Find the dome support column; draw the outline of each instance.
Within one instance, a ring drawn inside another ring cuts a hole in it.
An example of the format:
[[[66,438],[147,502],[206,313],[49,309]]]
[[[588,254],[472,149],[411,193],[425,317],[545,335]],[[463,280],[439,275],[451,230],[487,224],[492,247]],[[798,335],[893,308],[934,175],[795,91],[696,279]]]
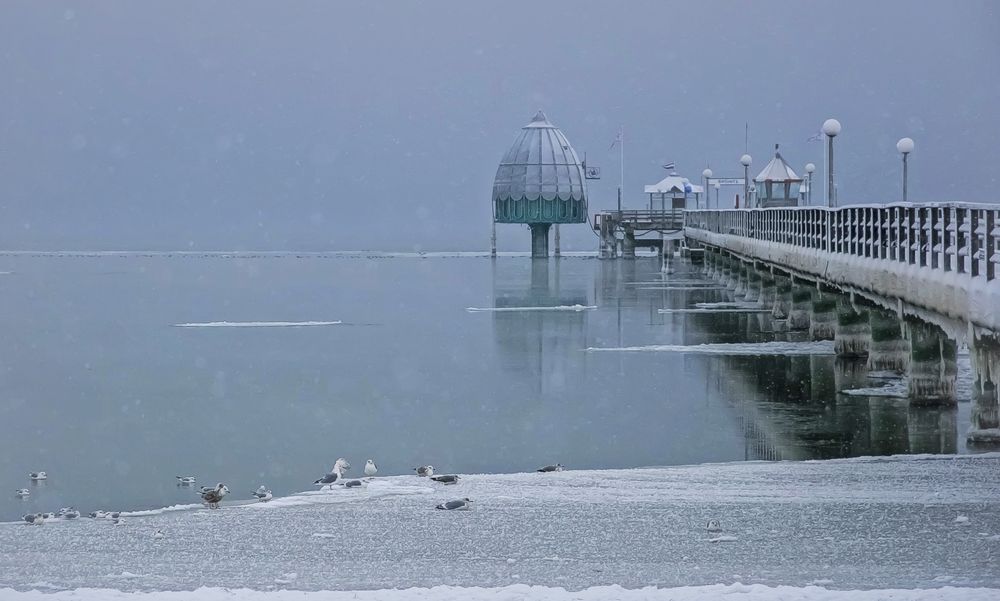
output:
[[[531,233],[531,238],[532,258],[548,258],[548,235],[551,224],[547,223],[533,223],[529,225]]]

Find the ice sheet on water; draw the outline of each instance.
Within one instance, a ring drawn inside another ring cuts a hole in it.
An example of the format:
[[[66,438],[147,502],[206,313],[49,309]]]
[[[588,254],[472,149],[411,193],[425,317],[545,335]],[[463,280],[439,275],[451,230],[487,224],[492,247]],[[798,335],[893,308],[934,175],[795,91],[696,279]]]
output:
[[[337,320],[335,321],[258,321],[236,322],[227,321],[205,322],[194,322],[173,324],[174,327],[193,328],[235,327],[259,328],[268,327],[309,327],[341,325],[341,321]]]
[[[503,307],[469,307],[465,310],[470,313],[483,312],[556,312],[560,311],[577,312],[583,311],[596,310],[598,306],[574,304],[574,305],[547,306]]]
[[[770,313],[771,309],[758,307],[754,308],[748,307],[743,308],[720,308],[716,309],[704,308],[670,309],[658,309],[658,313],[663,314],[686,313],[710,313],[714,314],[727,313]]]
[[[907,398],[908,395],[907,384],[905,380],[897,378],[892,380],[885,380],[885,384],[880,386],[856,388],[839,391],[849,396],[867,396],[893,398]]]
[[[833,341],[790,342],[782,341],[773,341],[758,343],[710,343],[695,345],[653,345],[622,347],[588,347],[586,352],[669,352],[707,354],[738,355],[834,355]]]
[[[695,308],[708,309],[734,308],[753,309],[760,309],[762,308],[760,304],[752,302],[743,302],[724,301],[720,302],[701,302],[693,304]]]

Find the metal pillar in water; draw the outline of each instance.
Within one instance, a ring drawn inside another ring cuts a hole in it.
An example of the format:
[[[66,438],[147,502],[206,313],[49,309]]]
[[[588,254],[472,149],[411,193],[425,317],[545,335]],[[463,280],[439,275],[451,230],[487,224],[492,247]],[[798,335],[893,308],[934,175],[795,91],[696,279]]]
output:
[[[532,258],[548,258],[548,234],[551,224],[545,223],[538,223],[534,224],[530,224],[531,238]]]
[[[558,224],[554,224],[554,257],[561,257],[560,239],[560,229]]]

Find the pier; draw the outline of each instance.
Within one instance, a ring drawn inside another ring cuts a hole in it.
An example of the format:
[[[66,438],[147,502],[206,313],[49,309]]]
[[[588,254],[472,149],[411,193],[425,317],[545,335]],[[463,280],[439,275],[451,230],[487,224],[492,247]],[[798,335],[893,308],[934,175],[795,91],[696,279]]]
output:
[[[685,211],[684,235],[689,246],[704,248],[707,272],[735,291],[739,299],[772,307],[773,316],[786,318],[788,329],[806,332],[812,340],[833,339],[838,357],[866,357],[868,370],[906,373],[908,396],[913,404],[954,404],[957,348],[967,346],[974,374],[973,425],[968,440],[993,439],[998,432],[997,378],[1000,373],[1000,281],[997,277],[1000,249],[1000,209],[994,205],[948,204],[897,204],[826,208],[812,207]]]

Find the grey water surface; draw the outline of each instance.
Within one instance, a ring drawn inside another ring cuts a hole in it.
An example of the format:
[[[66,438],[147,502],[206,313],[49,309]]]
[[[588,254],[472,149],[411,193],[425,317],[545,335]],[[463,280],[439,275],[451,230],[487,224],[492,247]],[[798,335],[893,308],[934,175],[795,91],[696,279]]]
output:
[[[416,465],[433,464],[440,473],[521,472],[557,461],[571,468],[619,468],[757,459],[801,459],[916,452],[962,452],[967,409],[910,409],[904,399],[840,396],[846,376],[857,387],[873,385],[857,367],[838,363],[832,354],[747,356],[676,352],[586,352],[589,347],[760,343],[788,338],[762,313],[659,313],[659,309],[692,308],[695,303],[731,301],[732,293],[706,279],[699,267],[677,262],[665,276],[655,258],[610,262],[580,257],[535,262],[525,257],[444,257],[278,254],[254,256],[128,254],[123,256],[8,255],[0,261],[0,359],[0,520],[18,520],[23,513],[61,508],[135,510],[198,501],[192,489],[175,486],[175,475],[195,475],[199,485],[225,482],[241,499],[262,483],[279,495],[305,490],[342,455],[359,475],[367,457],[377,460],[382,474],[406,474]],[[341,324],[294,327],[175,327],[186,322],[335,322]],[[573,307],[582,310],[470,312],[466,308]],[[47,470],[49,480],[32,486],[28,471]],[[27,500],[13,496],[21,486],[32,490]]]

